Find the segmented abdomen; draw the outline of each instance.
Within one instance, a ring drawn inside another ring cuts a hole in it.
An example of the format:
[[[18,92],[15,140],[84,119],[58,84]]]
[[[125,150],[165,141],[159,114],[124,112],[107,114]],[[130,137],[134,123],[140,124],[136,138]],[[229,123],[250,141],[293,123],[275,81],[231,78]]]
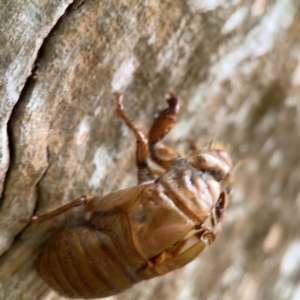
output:
[[[140,280],[136,276],[134,266],[130,266],[130,262],[127,261],[117,240],[108,233],[104,233],[87,226],[78,226],[78,227],[66,229],[55,237],[47,247],[42,256],[39,265],[38,271],[45,281],[55,290],[60,294],[67,297],[88,299],[92,298],[107,297],[122,292],[130,287]]]

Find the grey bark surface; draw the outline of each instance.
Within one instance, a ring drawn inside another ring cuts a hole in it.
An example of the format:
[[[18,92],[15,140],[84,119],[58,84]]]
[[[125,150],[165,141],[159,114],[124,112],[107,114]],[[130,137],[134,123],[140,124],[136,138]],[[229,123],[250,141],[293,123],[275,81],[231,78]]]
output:
[[[19,223],[20,219],[47,212],[84,194],[101,195],[136,184],[136,173],[134,156],[135,140],[128,128],[116,117],[114,93],[120,91],[125,93],[124,105],[141,130],[146,134],[155,113],[167,106],[163,95],[171,89],[180,97],[182,105],[178,124],[167,138],[171,145],[188,137],[193,139],[200,145],[207,145],[217,130],[217,140],[228,148],[238,166],[235,171],[236,180],[223,231],[215,242],[191,264],[165,276],[141,283],[124,293],[109,299],[191,299],[281,299],[300,299],[300,45],[300,2],[287,0],[223,1],[178,0],[168,1],[75,1],[24,1],[3,1],[0,6],[1,47],[0,188],[1,195],[0,226],[0,299],[63,299],[49,289],[36,272],[36,264],[43,248],[50,238],[62,228],[79,222],[82,217],[82,209],[78,208],[44,224],[25,226]]]

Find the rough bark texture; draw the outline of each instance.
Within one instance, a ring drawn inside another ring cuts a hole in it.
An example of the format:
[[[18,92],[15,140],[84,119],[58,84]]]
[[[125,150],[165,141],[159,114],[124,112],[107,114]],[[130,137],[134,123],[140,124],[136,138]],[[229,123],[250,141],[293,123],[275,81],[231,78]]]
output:
[[[235,170],[236,182],[224,229],[217,241],[194,262],[182,269],[162,277],[139,284],[123,294],[109,299],[244,299],[300,299],[300,154],[300,4],[298,0],[212,1],[201,0],[121,1],[67,1],[2,1],[0,6],[1,46],[0,189],[2,193],[0,219],[0,299],[60,299],[37,275],[35,267],[44,244],[63,226],[74,224],[80,219],[82,209],[77,209],[45,224],[25,227],[18,221],[35,213],[44,213],[83,194],[91,193],[100,195],[135,184],[134,148],[136,144],[131,133],[116,116],[114,92],[122,90],[125,94],[124,104],[143,132],[147,132],[154,113],[165,107],[164,94],[171,89],[182,98],[180,122],[169,137],[170,142],[188,137],[195,139],[199,145],[206,145],[218,128],[218,140],[227,145],[239,167]]]

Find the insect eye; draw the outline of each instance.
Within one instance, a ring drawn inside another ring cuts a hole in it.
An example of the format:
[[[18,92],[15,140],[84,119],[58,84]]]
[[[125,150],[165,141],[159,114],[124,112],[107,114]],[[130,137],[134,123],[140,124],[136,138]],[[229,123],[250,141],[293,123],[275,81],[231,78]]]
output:
[[[217,205],[216,208],[216,214],[218,219],[220,219],[222,217],[224,209],[219,205]]]
[[[227,187],[226,190],[226,192],[229,196],[231,193],[232,188],[231,187]]]

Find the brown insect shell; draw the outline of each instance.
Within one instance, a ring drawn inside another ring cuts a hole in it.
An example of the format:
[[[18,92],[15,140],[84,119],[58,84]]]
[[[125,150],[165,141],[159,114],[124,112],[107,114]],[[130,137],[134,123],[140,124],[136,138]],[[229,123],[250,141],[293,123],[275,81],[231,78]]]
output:
[[[173,203],[163,192],[163,187],[159,184],[150,183],[112,193],[102,199],[103,206],[96,208],[93,206],[89,223],[95,228],[101,231],[113,231],[117,238],[123,235],[125,230],[130,234],[130,238],[139,254],[145,261],[171,247],[181,239],[184,234],[193,228],[195,224],[178,208]],[[116,222],[122,223],[122,226],[115,226]],[[88,212],[91,208],[87,207]]]
[[[212,212],[216,211],[216,204],[223,194],[224,201],[219,204],[226,203],[226,194],[222,192],[220,183],[206,170],[199,170],[189,162],[196,163],[197,153],[193,153],[187,158],[179,159],[160,177],[153,183],[144,184],[111,193],[103,197],[95,198],[85,206],[85,210],[91,214],[87,224],[66,229],[57,235],[47,246],[41,258],[38,269],[39,273],[50,286],[62,295],[74,298],[94,298],[105,297],[122,292],[141,280],[147,279],[166,273],[184,265],[193,260],[206,244],[199,243],[190,248],[190,251],[181,253],[176,251],[178,245],[189,233],[193,234],[207,220],[211,219]],[[206,236],[213,241],[220,228],[222,220],[217,218],[214,230]],[[163,259],[157,266],[154,257],[159,257],[163,258],[165,254],[173,255],[171,264]]]
[[[92,212],[89,222],[93,227],[101,231],[114,231],[115,236],[124,235],[123,231],[128,229],[135,248],[142,257],[147,260],[155,256],[172,247],[177,243],[191,230],[202,223],[211,212],[219,197],[221,192],[219,183],[211,176],[200,171],[195,168],[185,159],[178,159],[164,174],[153,183],[146,184],[111,193],[101,198],[101,201],[94,201],[86,206],[86,211]],[[120,227],[120,232],[116,232],[116,222],[123,222]],[[126,216],[126,218],[121,218],[121,216]]]

